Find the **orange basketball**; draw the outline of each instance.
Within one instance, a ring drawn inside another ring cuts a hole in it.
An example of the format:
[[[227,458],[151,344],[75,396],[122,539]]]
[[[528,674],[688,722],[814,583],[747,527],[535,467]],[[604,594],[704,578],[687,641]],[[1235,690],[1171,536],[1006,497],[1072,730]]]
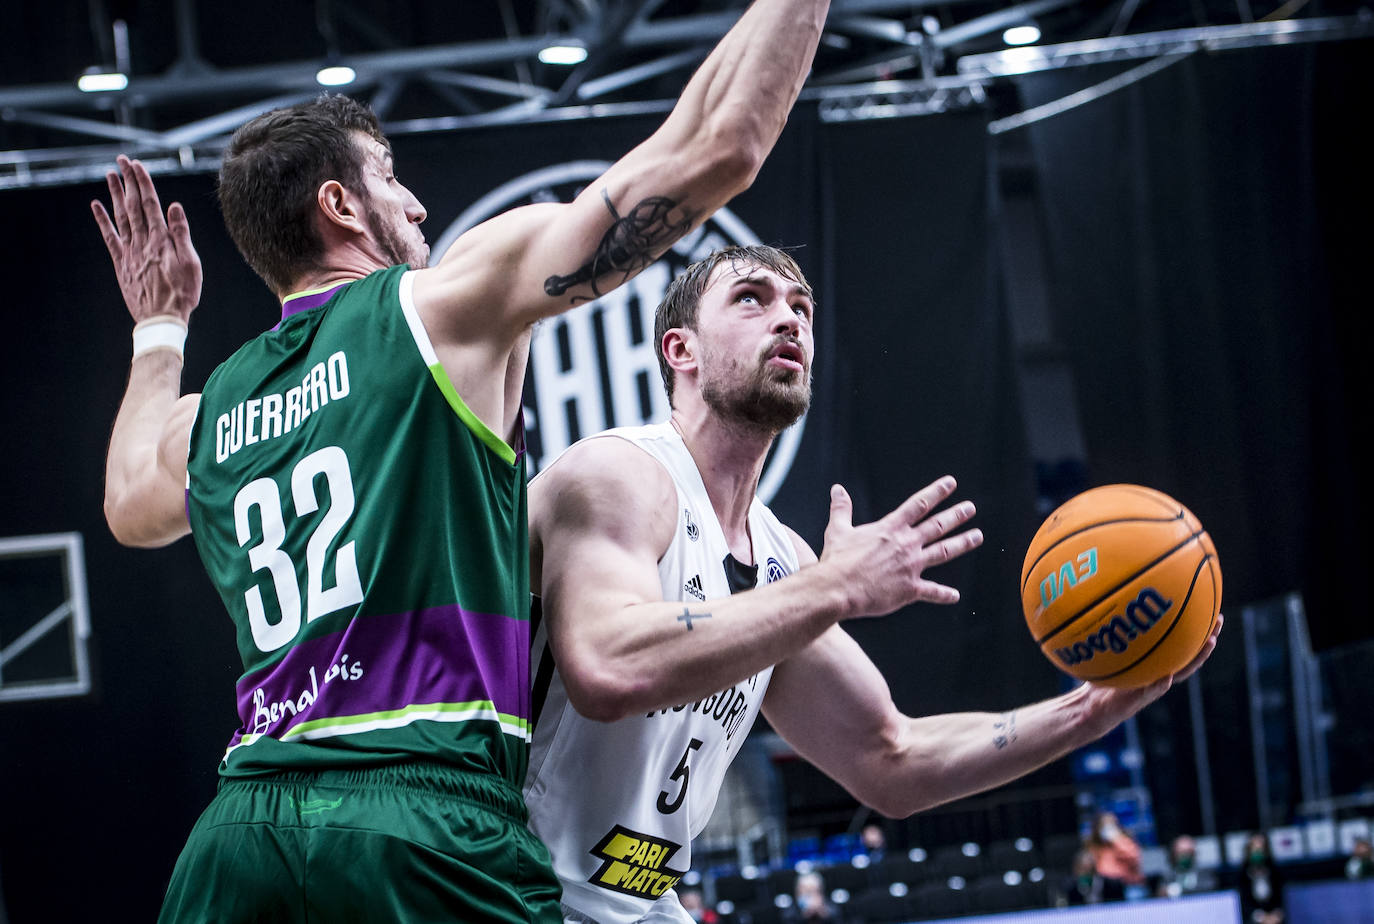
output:
[[[1116,687],[1141,687],[1181,670],[1201,651],[1220,610],[1222,577],[1214,544],[1195,516],[1176,500],[1156,490],[1136,485],[1120,484],[1089,489],[1055,509],[1032,538],[1020,576],[1023,608],[1032,637],[1055,666],[1079,679]]]

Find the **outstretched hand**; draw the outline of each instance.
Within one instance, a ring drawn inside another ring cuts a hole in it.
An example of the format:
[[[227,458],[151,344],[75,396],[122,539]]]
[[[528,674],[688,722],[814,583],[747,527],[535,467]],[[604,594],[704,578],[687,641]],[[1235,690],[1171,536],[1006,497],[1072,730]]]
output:
[[[172,315],[186,322],[199,301],[202,283],[201,262],[192,244],[186,214],[180,203],[172,202],[164,218],[160,202],[149,173],[142,163],[120,154],[117,160],[118,168],[107,173],[113,220],[98,200],[92,201],[91,208],[113,262],[119,285],[127,307],[135,322],[162,315]]]
[[[975,515],[975,506],[966,500],[944,510],[935,509],[955,491],[955,479],[946,475],[917,492],[881,520],[855,527],[852,523],[852,503],[845,489],[837,484],[831,488],[831,509],[821,561],[843,570],[853,597],[852,616],[881,616],[913,602],[954,603],[960,599],[957,589],[924,578],[926,568],[945,563],[981,545],[984,537],[978,528],[952,533]]]

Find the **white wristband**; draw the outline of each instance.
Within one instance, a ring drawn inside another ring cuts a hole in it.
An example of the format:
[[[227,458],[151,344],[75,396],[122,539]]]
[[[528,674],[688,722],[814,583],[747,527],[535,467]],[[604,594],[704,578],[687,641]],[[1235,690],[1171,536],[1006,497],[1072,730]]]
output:
[[[180,357],[184,357],[184,345],[187,334],[187,323],[180,318],[169,315],[160,315],[138,322],[133,329],[133,357],[136,358],[146,353],[160,349],[170,349]]]

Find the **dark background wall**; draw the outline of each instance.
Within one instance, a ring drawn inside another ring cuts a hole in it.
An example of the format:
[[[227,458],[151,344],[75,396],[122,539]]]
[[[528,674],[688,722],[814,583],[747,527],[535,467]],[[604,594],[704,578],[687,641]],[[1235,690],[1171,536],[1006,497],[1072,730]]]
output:
[[[1314,641],[1338,652],[1336,692],[1352,700],[1366,694],[1368,615],[1364,584],[1370,499],[1358,453],[1369,435],[1366,381],[1369,176],[1353,127],[1370,116],[1367,42],[1198,56],[1114,96],[1026,129],[1042,199],[1053,317],[1076,376],[1089,482],[1140,481],[1178,496],[1204,521],[1221,552],[1227,608],[1298,589],[1306,596]],[[1031,645],[1018,610],[1016,587],[1025,545],[1041,519],[993,238],[988,111],[850,124],[822,124],[803,107],[754,187],[730,207],[767,242],[792,246],[820,292],[816,401],[796,461],[773,507],[819,550],[832,480],[849,486],[862,520],[882,515],[914,489],[949,471],[978,506],[986,547],[940,574],[965,593],[957,607],[916,609],[850,627],[890,680],[898,703],[911,712],[1006,708],[1059,691],[1062,680]],[[109,537],[100,513],[105,442],[126,380],[130,324],[86,203],[104,190],[94,186],[8,192],[0,200],[11,332],[0,340],[5,452],[0,453],[0,536],[76,531],[84,535],[93,623],[94,693],[66,701],[0,705],[0,874],[12,921],[151,918],[186,832],[215,789],[215,765],[236,722],[231,691],[237,673],[231,630],[188,542],[155,553],[122,549]],[[537,167],[578,158],[614,158],[650,132],[658,119],[625,119],[396,139],[398,173],[429,208],[431,237],[494,186]],[[223,235],[209,175],[159,179],[163,200],[185,203],[208,281],[189,339],[184,387],[194,391],[237,344],[274,323],[278,308]],[[1337,722],[1344,785],[1374,785],[1366,721]],[[1224,635],[1206,694],[1222,715],[1238,692],[1239,634]],[[1085,84],[1084,73],[1023,78],[1012,106],[1054,99]],[[1152,707],[1151,728],[1183,730],[1181,696]],[[1034,781],[1068,779],[1062,762]]]

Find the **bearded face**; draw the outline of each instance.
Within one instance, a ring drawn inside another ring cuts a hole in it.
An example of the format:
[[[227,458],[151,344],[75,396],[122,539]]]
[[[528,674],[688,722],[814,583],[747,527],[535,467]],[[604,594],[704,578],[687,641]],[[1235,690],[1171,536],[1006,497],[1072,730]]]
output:
[[[798,420],[808,409],[811,397],[811,379],[809,362],[798,340],[780,334],[751,358],[730,357],[722,351],[711,348],[704,350],[701,364],[700,385],[703,402],[722,418],[773,434],[779,433]],[[793,358],[802,368],[794,368],[771,362],[780,355]]]
[[[412,269],[426,268],[429,248],[413,222],[402,219],[403,223],[399,223],[389,217],[370,200],[367,207],[369,225],[373,230],[377,246],[389,265],[409,264]]]

